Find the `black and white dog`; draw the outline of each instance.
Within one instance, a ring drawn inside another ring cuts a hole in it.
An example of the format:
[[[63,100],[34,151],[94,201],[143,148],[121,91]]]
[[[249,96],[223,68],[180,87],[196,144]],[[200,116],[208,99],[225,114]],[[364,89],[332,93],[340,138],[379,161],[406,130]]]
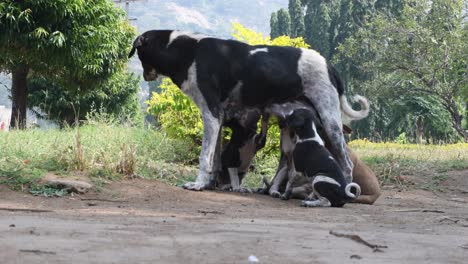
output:
[[[202,190],[211,186],[216,172],[220,171],[220,135],[223,119],[227,115],[225,111],[240,111],[250,108],[262,109],[273,103],[281,103],[305,96],[319,112],[326,135],[331,143],[330,148],[345,176],[347,182],[351,182],[353,164],[347,154],[342,128],[340,109],[351,119],[361,117],[360,113],[353,110],[348,103],[344,94],[344,88],[336,73],[323,57],[314,50],[262,45],[253,46],[237,41],[212,38],[179,31],[167,30],[152,30],[144,33],[135,39],[129,58],[137,51],[144,70],[144,80],[149,81],[155,80],[159,74],[169,77],[185,93],[192,98],[201,111],[204,127],[199,173],[195,182],[185,183],[184,188],[194,190]],[[366,100],[360,96],[361,101]]]
[[[298,102],[278,105],[274,105],[270,108],[271,112],[279,117],[282,124],[281,137],[281,149],[286,157],[287,163],[281,170],[273,182],[273,188],[282,184],[287,179],[284,195],[280,196],[284,199],[289,199],[298,180],[308,179],[310,185],[302,182],[297,185],[304,187],[310,186],[312,192],[306,201],[303,201],[303,205],[312,207],[321,206],[328,206],[339,207],[359,196],[360,192],[360,186],[355,183],[347,183],[339,166],[328,150],[326,149],[325,144],[318,132],[321,128],[319,119],[313,108],[305,104]]]
[[[257,135],[257,124],[259,121],[262,114],[258,111],[248,111],[240,112],[233,118],[225,121],[226,122],[222,125],[230,128],[232,132],[230,140],[223,149],[221,156],[222,171],[217,178],[217,186],[223,190],[231,190],[235,192],[251,192],[248,189],[241,187],[242,181],[249,169],[256,152],[265,146],[266,140],[267,127],[263,127],[264,122],[262,122],[262,131]]]

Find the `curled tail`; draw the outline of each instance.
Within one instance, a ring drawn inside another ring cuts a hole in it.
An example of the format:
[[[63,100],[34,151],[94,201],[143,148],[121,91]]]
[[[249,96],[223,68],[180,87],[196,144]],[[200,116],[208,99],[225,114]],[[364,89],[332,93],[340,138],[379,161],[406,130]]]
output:
[[[350,183],[346,185],[345,190],[346,195],[350,198],[354,198],[352,199],[359,197],[361,193],[361,189],[359,185],[355,183]],[[352,193],[351,191],[352,187],[353,189],[354,187],[356,194]]]
[[[343,94],[341,95],[340,96],[340,101],[341,109],[343,113],[346,117],[352,121],[360,120],[368,116],[370,108],[370,106],[368,100],[364,97],[359,95],[355,95],[352,100],[359,103],[361,107],[361,110],[357,111],[352,108],[349,103],[345,95]]]

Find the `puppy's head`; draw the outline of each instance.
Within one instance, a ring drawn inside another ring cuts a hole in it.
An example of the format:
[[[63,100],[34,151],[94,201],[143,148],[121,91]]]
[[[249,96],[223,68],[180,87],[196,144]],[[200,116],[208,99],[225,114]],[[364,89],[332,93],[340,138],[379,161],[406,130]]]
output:
[[[297,135],[299,139],[312,138],[317,138],[317,141],[321,141],[319,143],[322,141],[317,131],[316,124],[313,114],[310,110],[306,109],[295,109],[291,114],[286,117],[285,123],[287,127]]]

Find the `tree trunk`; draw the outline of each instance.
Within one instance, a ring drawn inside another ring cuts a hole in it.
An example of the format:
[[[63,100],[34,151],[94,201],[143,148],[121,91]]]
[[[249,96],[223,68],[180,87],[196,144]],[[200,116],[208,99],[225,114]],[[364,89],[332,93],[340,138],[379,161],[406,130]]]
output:
[[[27,102],[28,91],[27,88],[27,76],[29,72],[29,67],[25,65],[20,65],[12,70],[12,85],[11,89],[12,105],[12,111],[10,123],[10,128],[26,129]]]
[[[416,121],[416,132],[415,130],[416,136],[416,143],[418,144],[422,144],[423,142],[423,136],[424,132],[423,128],[423,117],[419,115]]]
[[[447,109],[451,115],[452,119],[452,124],[454,128],[458,133],[458,134],[464,138],[464,142],[468,143],[468,132],[463,129],[462,124],[462,118],[463,118],[460,114],[458,107],[453,98],[448,99],[450,100],[445,100],[447,104]]]

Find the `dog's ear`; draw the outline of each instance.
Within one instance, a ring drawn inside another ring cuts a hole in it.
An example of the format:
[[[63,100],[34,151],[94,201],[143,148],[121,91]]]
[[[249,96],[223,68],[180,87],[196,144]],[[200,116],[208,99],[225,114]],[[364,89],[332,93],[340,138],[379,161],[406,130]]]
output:
[[[144,45],[145,41],[145,37],[143,35],[139,35],[134,41],[133,46],[128,56],[128,58],[131,58],[135,53],[137,48],[138,48]]]

